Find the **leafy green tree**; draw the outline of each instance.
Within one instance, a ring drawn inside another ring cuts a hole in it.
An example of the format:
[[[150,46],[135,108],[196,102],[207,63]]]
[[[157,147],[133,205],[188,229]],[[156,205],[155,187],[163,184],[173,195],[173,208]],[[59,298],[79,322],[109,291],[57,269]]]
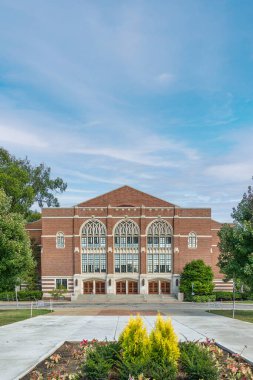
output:
[[[244,284],[253,290],[253,194],[251,186],[248,187],[248,192],[244,194],[242,199],[239,203],[237,207],[232,209],[233,225],[224,224],[218,234],[220,240],[219,245],[220,253],[218,262],[221,272],[225,274],[227,280],[231,280],[231,279]]]
[[[11,199],[6,195],[4,191],[0,189],[0,291],[10,290],[14,290],[14,287],[22,282],[26,282],[34,271],[35,265],[30,244],[30,240],[25,229],[25,220],[21,214],[11,212]]]
[[[0,189],[4,190],[7,196],[11,197],[11,211],[20,213],[30,221],[38,219],[41,216],[37,213],[30,210],[31,206],[37,203],[41,207],[45,206],[43,205],[57,207],[59,206],[58,200],[53,193],[60,193],[66,190],[67,186],[61,178],[51,179],[51,169],[42,163],[37,166],[33,166],[27,158],[23,159],[18,159],[10,154],[7,150],[0,148]]]
[[[208,295],[212,294],[214,287],[213,280],[214,276],[211,267],[205,264],[203,260],[194,260],[187,264],[186,264],[181,274],[180,285],[180,291],[184,293],[187,298],[191,298],[192,292],[196,295]]]

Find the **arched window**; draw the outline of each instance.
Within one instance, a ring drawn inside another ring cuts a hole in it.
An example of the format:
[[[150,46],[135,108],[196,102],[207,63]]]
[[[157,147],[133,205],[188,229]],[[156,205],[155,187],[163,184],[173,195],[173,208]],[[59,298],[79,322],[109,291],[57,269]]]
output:
[[[114,248],[115,268],[115,272],[130,273],[139,272],[139,228],[137,224],[130,220],[122,220],[116,227],[114,233]]]
[[[65,248],[65,240],[64,233],[62,232],[57,232],[56,237],[56,248]]]
[[[170,225],[166,221],[162,220],[158,220],[153,222],[148,228],[147,235],[147,247],[148,269],[148,273],[167,273],[171,272],[171,257],[172,249],[171,251],[172,237],[172,229]]]
[[[197,248],[197,237],[196,233],[192,232],[190,232],[188,236],[188,248]]]
[[[106,229],[105,225],[101,222],[97,220],[91,220],[86,223],[83,227],[81,233],[81,238],[82,260],[82,272],[86,273],[101,272],[106,272]]]

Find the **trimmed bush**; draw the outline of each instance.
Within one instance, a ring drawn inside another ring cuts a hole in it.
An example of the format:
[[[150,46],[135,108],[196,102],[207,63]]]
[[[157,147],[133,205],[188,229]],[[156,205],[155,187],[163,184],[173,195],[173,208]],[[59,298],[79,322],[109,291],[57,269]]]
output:
[[[197,295],[192,297],[192,301],[195,302],[199,303],[202,302],[214,302],[216,300],[216,296],[213,294],[211,295],[201,295],[203,296]]]
[[[233,292],[221,291],[217,291],[216,293],[215,291],[216,300],[219,301],[232,301],[233,299]],[[246,299],[246,294],[237,292],[235,294],[235,299],[237,300],[241,300]]]
[[[186,374],[188,380],[197,380],[201,379],[206,380],[219,380],[219,371],[217,367],[216,362],[214,358],[207,348],[202,346],[195,342],[181,342],[180,345],[180,360],[182,369]]]
[[[142,318],[139,315],[135,318],[131,317],[127,325],[121,334],[119,338],[119,342],[122,348],[122,352],[123,362],[127,364],[137,364],[144,367],[149,357],[149,353],[150,349],[149,340],[148,334],[146,328],[144,326]]]
[[[23,291],[18,291],[17,295],[19,301],[40,300],[42,299],[43,293],[42,291],[36,290],[30,291],[32,290],[21,290]],[[16,299],[16,294],[13,290],[13,292],[4,292],[0,293],[0,300],[5,301],[15,301]]]
[[[156,321],[155,326],[150,335],[150,373],[151,377],[161,379],[175,379],[177,374],[178,359],[180,355],[177,336],[175,333],[170,319],[164,320],[159,314]]]

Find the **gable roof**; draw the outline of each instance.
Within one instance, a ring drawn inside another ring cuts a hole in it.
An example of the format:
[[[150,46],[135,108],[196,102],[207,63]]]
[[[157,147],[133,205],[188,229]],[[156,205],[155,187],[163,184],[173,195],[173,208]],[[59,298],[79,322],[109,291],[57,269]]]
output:
[[[139,207],[143,205],[147,207],[174,207],[175,205],[173,204],[153,196],[133,188],[129,186],[124,186],[99,196],[83,202],[77,205],[79,207],[102,207],[109,206],[107,205],[118,207]]]

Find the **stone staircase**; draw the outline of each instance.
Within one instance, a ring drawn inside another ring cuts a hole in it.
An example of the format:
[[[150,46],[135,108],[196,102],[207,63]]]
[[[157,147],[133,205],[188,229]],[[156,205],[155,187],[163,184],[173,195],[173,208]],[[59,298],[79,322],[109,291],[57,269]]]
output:
[[[110,294],[98,295],[94,294],[84,295],[78,295],[78,297],[74,300],[71,301],[74,303],[97,304],[146,304],[144,303],[150,304],[173,303],[179,302],[174,295],[143,295],[139,294],[131,295],[118,295]]]

